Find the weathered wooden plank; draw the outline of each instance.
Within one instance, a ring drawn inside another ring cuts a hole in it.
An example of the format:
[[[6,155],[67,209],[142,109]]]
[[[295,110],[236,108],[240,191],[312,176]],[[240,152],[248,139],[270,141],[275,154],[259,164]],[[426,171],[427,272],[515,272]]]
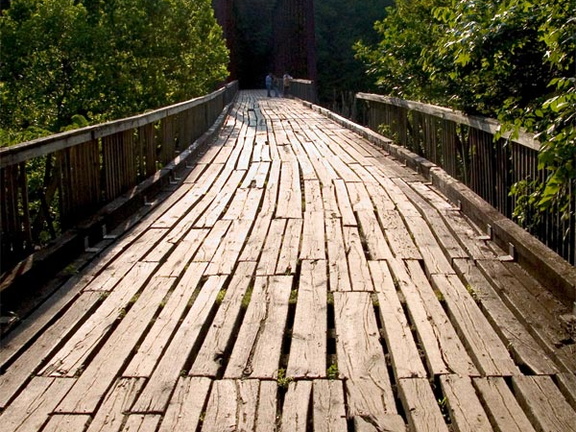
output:
[[[347,430],[346,413],[345,406],[343,382],[338,380],[313,380],[313,424],[315,432],[338,432]]]
[[[252,159],[252,155],[254,147],[255,135],[255,129],[248,127],[244,132],[244,134],[240,136],[238,140],[239,144],[243,141],[242,150],[239,156],[236,169],[246,171],[249,167]]]
[[[261,209],[257,217],[250,235],[247,240],[240,258],[241,261],[257,261],[260,254],[267,235],[273,214],[275,210],[278,191],[278,186],[280,174],[280,161],[273,161],[271,167],[270,174],[264,195]]]
[[[390,353],[396,379],[417,377],[424,378],[427,374],[422,362],[415,342],[398,296],[391,273],[385,261],[371,261],[369,264],[376,291],[379,313],[383,328],[387,346]]]
[[[345,251],[347,257],[349,268],[352,290],[355,291],[359,291],[374,292],[374,287],[371,278],[364,250],[358,229],[355,227],[344,226],[343,229],[343,235]]]
[[[517,263],[505,263],[495,260],[478,260],[476,264],[494,287],[507,306],[522,323],[528,328],[530,332],[549,353],[553,353],[570,370],[576,370],[576,357],[570,347],[565,352],[560,348],[565,344],[561,341],[571,339],[566,330],[562,328],[557,317],[565,311],[565,306],[551,295],[550,291],[533,281],[526,283],[520,279],[525,276],[513,273],[512,269],[516,267]],[[527,288],[529,284],[535,284],[531,289]]]
[[[263,189],[259,188],[251,188],[247,190],[238,189],[235,196],[226,212],[221,218],[225,220],[254,220],[258,211],[263,192]]]
[[[108,393],[101,406],[100,406],[88,428],[87,432],[101,432],[108,431],[112,432],[119,431],[124,423],[125,417],[125,413],[128,412],[135,399],[145,383],[145,378],[121,378],[116,381],[113,387]]]
[[[240,187],[241,189],[248,188],[258,188],[263,189],[265,186],[267,176],[271,166],[270,162],[260,162],[258,163],[252,163]]]
[[[159,269],[156,274],[159,276],[170,277],[179,277],[201,245],[210,230],[206,229],[192,229],[186,236],[186,237],[180,240],[175,248],[164,263]]]
[[[529,332],[525,326],[521,324],[511,311],[504,303],[496,291],[474,263],[469,260],[455,260],[455,267],[463,279],[467,284],[467,288],[501,338],[505,341],[508,348],[512,353],[516,362],[527,367],[535,373],[549,375],[558,373],[559,369],[552,360]]]
[[[346,185],[350,199],[351,206],[354,212],[365,211],[373,211],[374,207],[366,188],[363,183],[347,183]]]
[[[358,432],[377,432],[381,431],[400,432],[406,432],[406,426],[402,416],[395,414],[385,414],[377,419],[371,416],[366,415],[353,417],[354,430]]]
[[[564,372],[556,375],[557,384],[559,388],[563,394],[574,410],[576,410],[576,376],[574,373]]]
[[[201,245],[198,248],[193,258],[194,262],[210,262],[213,258],[215,254],[231,226],[232,221],[226,220],[217,221],[212,228],[202,241]]]
[[[296,378],[317,378],[326,376],[327,326],[327,288],[328,283],[326,271],[326,260],[314,261],[304,260],[302,264],[298,289],[298,296],[294,321],[289,360],[285,375]]]
[[[281,349],[288,312],[288,306],[293,280],[292,276],[272,276],[270,277],[257,277],[254,286],[244,320],[236,338],[234,346],[224,376],[228,378],[242,378],[246,377],[266,379],[276,378],[281,353]]]
[[[63,316],[59,319],[41,334],[34,344],[24,351],[0,376],[0,407],[5,408],[9,401],[28,380],[38,367],[69,335],[77,326],[79,322],[83,320],[98,303],[100,297],[100,293],[85,293],[80,295]]]
[[[208,403],[206,409],[206,415],[203,424],[203,429],[210,431],[223,431],[230,430],[253,431],[255,426],[256,410],[259,392],[259,382],[256,380],[219,380],[214,382]]]
[[[438,274],[432,276],[432,284],[444,297],[451,317],[456,328],[465,341],[476,364],[484,374],[502,376],[517,374],[519,371],[503,343],[480,310],[472,297],[460,280],[456,275],[448,275]]]
[[[449,411],[452,423],[458,432],[492,432],[493,429],[481,403],[476,394],[471,382],[470,378],[453,375],[444,375],[440,377],[441,386]]]
[[[42,430],[44,432],[71,432],[84,431],[85,425],[89,423],[92,418],[88,415],[52,415],[46,425]]]
[[[122,367],[154,316],[167,293],[170,289],[174,282],[174,278],[154,277],[146,286],[134,304],[122,319],[108,339],[106,344],[97,352],[95,356],[82,372],[75,384],[67,395],[57,408],[56,412],[63,413],[93,413]]]
[[[191,263],[183,277],[178,283],[163,307],[160,313],[146,334],[146,338],[142,341],[132,359],[127,367],[123,372],[123,376],[128,377],[149,377],[154,369],[158,360],[168,343],[170,338],[177,328],[184,312],[190,302],[194,300],[198,293],[199,286],[207,263]]]
[[[160,412],[164,410],[178,377],[184,373],[188,360],[198,349],[199,342],[210,322],[209,318],[213,313],[216,306],[216,300],[225,283],[225,276],[212,276],[206,281],[188,312],[182,321],[179,330],[171,341],[163,355],[158,362],[145,387],[132,409],[135,412]],[[194,275],[185,274],[181,283],[185,284],[194,279]]]
[[[204,407],[212,382],[209,378],[195,377],[179,377],[174,393],[171,398],[158,432],[185,432],[198,430],[197,429],[202,417]]]
[[[374,176],[371,170],[373,169],[373,161],[366,161],[365,157],[363,162],[354,162],[350,164],[350,168],[357,174],[360,179],[363,185],[367,188],[368,184],[377,184],[377,181]]]
[[[276,274],[282,275],[285,274],[295,274],[298,262],[300,244],[302,233],[303,219],[288,219],[283,238],[277,265],[276,268]]]
[[[229,178],[220,190],[215,198],[210,205],[198,220],[193,224],[197,228],[203,228],[212,227],[220,217],[232,199],[238,186],[244,178],[245,172],[243,171],[233,171]]]
[[[240,254],[252,225],[254,221],[248,220],[233,221],[231,227],[218,248],[206,271],[206,275],[222,275],[231,274],[237,263]]]
[[[338,360],[338,369],[341,375],[346,378],[346,388],[348,407],[348,416],[352,418],[359,417],[367,417],[373,419],[378,424],[383,424],[386,414],[396,414],[394,397],[383,351],[379,341],[379,334],[370,293],[362,292],[334,292],[335,325],[336,329],[336,344]]]
[[[306,210],[304,213],[303,229],[302,240],[299,259],[308,259],[312,260],[317,259],[321,260],[326,258],[325,245],[324,220],[324,213],[321,211],[310,211]]]
[[[358,220],[364,241],[365,240],[368,250],[371,259],[376,260],[391,259],[393,255],[390,247],[387,242],[382,230],[379,225],[374,211],[372,209],[368,210],[361,210],[357,211]]]
[[[454,232],[462,246],[472,259],[494,259],[496,255],[493,249],[486,243],[486,236],[482,233],[478,227],[474,225],[459,211],[453,209],[451,210],[446,210],[442,215],[447,224],[452,232]]]
[[[432,373],[436,375],[454,373],[464,376],[478,375],[478,372],[442,306],[439,297],[435,294],[418,261],[412,260],[406,261],[406,268],[402,261],[390,260],[389,264],[393,274],[406,301],[409,314],[419,336],[419,340],[423,347],[427,364]]]
[[[276,381],[260,381],[259,397],[257,411],[255,432],[276,432],[277,414],[278,386]]]
[[[278,197],[278,201],[282,205],[277,206],[275,216],[277,218],[302,218],[302,196],[299,170],[297,162],[283,162],[281,166],[281,173]]]
[[[357,224],[356,218],[353,211],[351,202],[346,185],[344,181],[340,179],[333,180],[333,182],[335,189],[342,222],[343,226],[356,226]]]
[[[124,247],[121,260],[117,259],[111,262],[97,275],[94,278],[84,289],[84,291],[93,291],[108,292],[112,291],[119,282],[124,278],[129,277],[134,270],[134,265],[144,257],[148,252],[153,251],[155,246],[162,236],[166,234],[166,230],[157,229],[159,230],[149,230],[141,236],[134,242]],[[124,252],[126,254],[124,259]]]
[[[153,228],[167,228],[172,227],[181,220],[182,216],[186,214],[190,209],[198,204],[198,199],[204,196],[215,183],[222,187],[222,183],[230,174],[231,170],[223,171],[224,164],[211,164],[203,171],[201,176],[181,199],[175,202],[170,202],[168,208],[164,208],[162,213],[151,226]]]
[[[535,432],[535,430],[520,406],[503,378],[499,377],[488,377],[486,378],[474,378],[473,383],[476,388],[488,415],[492,422],[499,430],[509,432]]]
[[[338,177],[342,179],[347,182],[360,182],[358,175],[340,158],[346,155],[343,151],[337,156],[330,147],[325,143],[320,140],[316,140],[314,143],[318,148],[320,152],[323,156],[326,162],[330,164],[333,169],[338,175]],[[318,129],[315,129],[314,132],[318,132]],[[334,150],[338,150],[337,148]]]
[[[295,381],[290,383],[285,397],[280,430],[282,432],[307,432],[310,402],[312,390],[312,381]]]
[[[57,376],[75,376],[84,366],[84,362],[98,346],[101,341],[108,336],[115,321],[119,319],[139,291],[145,288],[146,282],[156,267],[156,263],[138,263],[125,277],[111,294],[107,296],[98,308],[74,333],[42,369],[39,374]]]
[[[316,146],[311,142],[307,142],[305,146],[305,150],[308,155],[311,162],[316,172],[317,177],[320,181],[322,185],[330,185],[334,179],[338,178],[338,176],[334,169],[329,163],[323,156]]]
[[[9,362],[13,362],[16,357],[21,355],[30,341],[40,336],[46,329],[50,335],[52,330],[48,330],[48,324],[58,322],[53,319],[69,308],[73,310],[83,310],[84,298],[93,298],[95,302],[101,294],[85,295],[80,294],[83,289],[94,277],[97,271],[105,266],[93,263],[87,266],[84,271],[72,277],[27,317],[23,317],[17,327],[2,336],[2,345],[0,351],[0,369],[5,370],[4,366]],[[102,256],[102,260],[107,265],[112,257],[107,253]],[[74,301],[82,299],[79,306],[74,306]],[[71,327],[70,325],[62,325],[64,329]],[[71,312],[69,310],[65,315]],[[37,356],[33,354],[32,358]]]
[[[397,211],[383,211],[377,210],[377,216],[383,229],[391,249],[396,258],[405,259],[422,259],[422,255],[414,243],[414,242],[400,215]]]
[[[435,237],[448,257],[452,259],[457,258],[467,258],[468,256],[449,229],[437,210],[419,194],[415,192],[413,188],[421,187],[426,187],[422,182],[411,182],[410,185],[400,179],[395,179],[394,181],[404,193],[420,211],[422,217],[429,225],[434,233]]]
[[[204,187],[198,186],[198,192],[204,193],[203,197],[192,206],[185,209],[183,216],[180,213],[178,223],[172,226],[173,231],[178,232],[186,232],[195,225],[197,221],[207,210],[218,197],[219,192],[224,186],[229,179],[233,172],[233,167],[225,167],[216,179],[210,183],[206,183]]]
[[[38,431],[47,420],[56,406],[75,382],[75,379],[64,378],[34,377],[27,386],[9,406],[4,410],[0,416],[0,420],[3,432],[21,432]]]
[[[348,267],[348,262],[346,258],[346,252],[341,222],[341,219],[332,219],[330,218],[325,220],[326,227],[327,249],[328,257],[329,275],[330,291],[351,291],[352,287],[350,279],[350,273]]]
[[[317,179],[312,180],[304,180],[305,206],[305,210],[308,212],[321,212],[324,210],[323,207],[322,195],[320,183]]]
[[[270,228],[265,241],[256,271],[256,275],[273,275],[276,273],[276,269],[279,259],[279,255],[282,243],[283,237],[287,222],[287,219],[274,219],[271,223]]]
[[[205,191],[203,191],[201,187],[193,187],[183,195],[182,198],[175,203],[166,211],[152,224],[151,228],[169,228],[174,227],[185,214],[193,207],[197,204],[204,195]],[[219,171],[222,167],[218,167]]]
[[[391,211],[395,210],[395,205],[385,189],[381,185],[373,183],[366,183],[366,188],[374,205],[374,209],[384,212]]]
[[[525,376],[522,375],[513,377],[512,382],[515,393],[521,405],[533,424],[535,424],[538,430],[554,432],[569,431],[576,431],[576,412],[570,405],[556,386],[550,377],[544,376]]]
[[[328,184],[322,184],[321,189],[323,204],[325,214],[325,218],[341,218],[341,215],[336,196],[336,186],[331,182]]]
[[[386,191],[394,203],[397,211],[405,217],[419,217],[420,214],[416,207],[412,204],[408,198],[398,186],[394,183],[392,179],[386,176],[378,176],[377,179],[380,184]],[[388,164],[389,168],[391,166],[396,167],[398,164]],[[398,177],[398,175],[394,175],[394,177]]]
[[[405,378],[398,381],[399,394],[402,401],[403,406],[408,418],[409,430],[415,432],[448,432],[449,430],[446,424],[435,396],[431,388],[430,383],[427,378]]]
[[[419,217],[410,217],[406,218],[406,223],[410,232],[411,232],[415,243],[416,244],[424,262],[427,273],[431,275],[440,273],[443,274],[455,274],[455,270],[452,268],[451,261],[445,255],[443,250],[434,236],[432,231],[423,218]]]
[[[237,331],[237,320],[239,316],[242,305],[242,301],[251,284],[256,264],[255,262],[240,262],[228,287],[223,300],[190,371],[190,376],[201,376],[216,377],[221,367],[222,357],[227,350],[230,341],[234,332]]]
[[[292,133],[288,135],[291,145],[298,160],[299,165],[302,173],[302,179],[305,181],[312,180],[316,180],[317,178],[313,163],[312,163],[303,147],[307,144],[302,136],[299,134]]]
[[[127,420],[121,431],[124,432],[130,432],[134,431],[141,432],[155,432],[161,419],[161,416],[157,414],[130,414],[127,416]]]

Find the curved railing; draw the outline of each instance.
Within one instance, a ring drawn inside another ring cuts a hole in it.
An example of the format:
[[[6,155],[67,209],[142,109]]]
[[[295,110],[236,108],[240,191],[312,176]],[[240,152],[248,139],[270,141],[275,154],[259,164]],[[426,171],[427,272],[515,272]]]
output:
[[[462,182],[507,217],[511,219],[517,199],[509,193],[516,182],[523,180],[545,179],[546,173],[538,169],[538,151],[541,144],[526,133],[513,138],[506,135],[496,139],[501,127],[498,122],[491,119],[466,115],[446,108],[372,94],[358,93],[357,99],[366,103],[364,125],[390,138],[395,142],[441,167],[451,176]],[[568,219],[559,212],[549,212],[541,223],[529,228],[529,232],[574,265],[576,250],[576,222],[573,214]],[[576,197],[572,193],[573,201],[572,209],[576,208]]]
[[[3,272],[49,243],[53,243],[65,232],[90,218],[106,205],[126,194],[170,164],[178,155],[191,150],[190,146],[209,129],[224,109],[233,99],[239,86],[234,82],[208,95],[133,117],[71,131],[0,149],[0,192],[2,196],[1,219],[0,263]],[[112,226],[115,221],[107,221]]]

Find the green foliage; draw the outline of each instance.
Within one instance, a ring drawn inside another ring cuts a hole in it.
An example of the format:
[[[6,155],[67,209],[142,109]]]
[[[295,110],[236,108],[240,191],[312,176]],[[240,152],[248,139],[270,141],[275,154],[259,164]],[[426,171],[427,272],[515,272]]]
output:
[[[446,99],[444,89],[438,89],[428,73],[424,70],[421,58],[423,52],[429,51],[434,42],[444,30],[442,25],[433,15],[432,11],[437,7],[444,6],[448,0],[397,0],[394,7],[388,8],[386,17],[382,20],[375,23],[375,28],[380,37],[380,41],[374,45],[359,43],[355,45],[356,57],[365,63],[367,72],[374,80],[378,87],[380,92],[402,98],[429,101]]]
[[[0,95],[0,137],[5,144],[46,130],[52,133],[91,123],[122,117],[205,94],[226,78],[228,55],[220,27],[216,24],[210,0],[117,0],[108,2],[81,0],[13,0],[0,19],[1,44]]]
[[[278,387],[279,387],[286,390],[287,389],[288,389],[289,384],[295,379],[292,377],[287,377],[286,374],[286,370],[283,368],[277,370],[277,383]]]
[[[374,29],[374,22],[384,17],[386,13],[386,7],[392,4],[392,0],[374,0],[367,2],[355,0],[316,0],[315,5],[315,12],[316,32],[319,91],[319,97],[324,102],[332,101],[339,96],[341,92],[367,91],[373,88],[371,81],[364,72],[362,62],[355,59],[353,45],[362,39],[366,43],[375,43],[377,39],[377,34]]]
[[[375,45],[356,44],[356,52],[383,93],[448,106],[470,113],[498,117],[508,130],[524,129],[535,134],[542,144],[538,166],[546,173],[542,179],[528,179],[516,185],[513,191],[517,198],[516,218],[525,225],[536,225],[542,212],[556,207],[566,218],[574,214],[570,201],[576,175],[576,19],[576,0],[552,0],[548,2],[535,2],[528,0],[501,0],[492,2],[445,0],[397,0],[395,7],[390,9],[386,18],[375,24],[381,40]]]
[[[327,370],[327,378],[331,380],[334,380],[339,378],[339,373],[338,366],[337,364],[333,364],[329,366]]]

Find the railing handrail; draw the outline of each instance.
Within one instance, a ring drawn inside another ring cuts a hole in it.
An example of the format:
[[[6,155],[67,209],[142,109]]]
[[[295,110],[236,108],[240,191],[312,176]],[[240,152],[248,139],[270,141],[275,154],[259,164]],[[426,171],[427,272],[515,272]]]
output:
[[[70,257],[83,247],[83,241],[98,241],[106,230],[112,230],[133,210],[152,196],[185,166],[187,161],[216,131],[216,124],[232,101],[238,89],[238,82],[234,81],[207,95],[133,116],[36,139],[0,149],[0,192],[3,202],[0,210],[0,271],[16,275],[31,254],[35,254],[34,260],[46,269],[54,270],[58,265],[53,261],[60,252]],[[0,292],[4,285],[0,274]]]
[[[142,126],[179,113],[212,100],[223,94],[234,83],[230,83],[207,95],[195,98],[151,111],[129,117],[89,126],[36,139],[0,149],[0,168],[5,168],[9,166],[24,162],[29,159],[44,156],[53,152],[65,149],[90,140],[100,138]]]
[[[519,183],[525,188],[524,194],[530,194],[534,189],[531,181],[544,182],[548,174],[540,165],[538,161],[541,145],[534,137],[524,131],[517,134],[501,133],[503,126],[494,119],[472,116],[447,108],[380,95],[361,93],[356,96],[363,113],[363,121],[371,130],[385,135],[397,145],[427,161],[427,165],[420,164],[415,167],[424,171],[427,176],[433,166],[441,167],[448,175],[464,184],[506,218],[514,219],[518,205],[523,205],[521,196],[513,192]],[[553,207],[535,217],[532,209],[528,208],[524,228],[532,235],[562,257],[573,266],[576,265],[576,235],[574,215],[566,215],[563,210]],[[487,222],[473,213],[468,215],[481,226]],[[575,296],[573,289],[563,289],[572,300]],[[570,191],[576,190],[576,179],[567,185]],[[571,194],[571,207],[576,206],[576,194]],[[491,223],[490,229],[486,226],[486,232],[490,232],[493,227]],[[501,242],[504,249],[508,246]],[[565,283],[558,286],[566,287]]]
[[[300,83],[309,85],[314,84],[314,81],[312,80],[306,79],[302,79],[296,78],[298,79],[292,79],[291,82],[296,83]]]
[[[417,111],[451,121],[472,127],[494,135],[498,134],[502,130],[502,125],[496,120],[491,118],[472,115],[468,115],[463,112],[444,107],[419,102],[415,101],[405,100],[393,97],[361,92],[356,94],[358,99],[366,100],[388,104],[407,109]],[[537,151],[540,149],[541,145],[539,141],[535,139],[533,135],[525,131],[518,131],[518,136],[513,138],[512,141]],[[508,131],[504,131],[501,137],[507,139],[511,137],[512,132]]]

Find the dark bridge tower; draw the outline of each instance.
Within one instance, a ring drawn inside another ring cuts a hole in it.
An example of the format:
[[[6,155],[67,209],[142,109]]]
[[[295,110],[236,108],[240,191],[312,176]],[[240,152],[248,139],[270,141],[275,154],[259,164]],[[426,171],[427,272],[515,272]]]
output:
[[[274,70],[278,73],[288,72],[295,77],[316,80],[317,73],[316,66],[316,58],[314,12],[313,0],[278,0],[274,20]]]
[[[230,53],[230,69],[231,79],[238,79],[243,88],[262,87],[264,77],[269,70],[280,75],[287,71],[294,77],[316,80],[316,61],[314,11],[313,0],[212,0],[216,17],[223,28]]]

